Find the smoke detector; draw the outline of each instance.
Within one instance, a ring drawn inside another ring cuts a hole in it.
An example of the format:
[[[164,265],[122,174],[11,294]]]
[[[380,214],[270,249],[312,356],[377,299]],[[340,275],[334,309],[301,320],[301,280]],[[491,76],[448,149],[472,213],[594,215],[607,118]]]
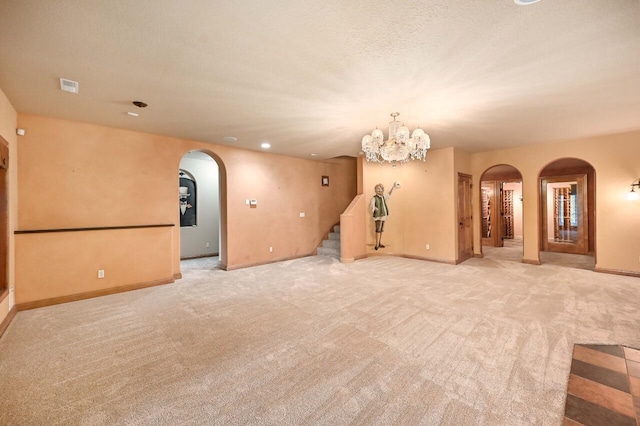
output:
[[[76,94],[79,92],[79,84],[78,82],[62,78],[60,78],[60,87],[62,91],[64,91]]]

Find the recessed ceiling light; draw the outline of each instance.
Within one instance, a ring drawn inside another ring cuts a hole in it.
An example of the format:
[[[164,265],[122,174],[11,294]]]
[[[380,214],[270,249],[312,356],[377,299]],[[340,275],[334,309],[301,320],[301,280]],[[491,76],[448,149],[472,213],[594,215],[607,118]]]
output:
[[[520,5],[528,5],[539,2],[541,0],[514,0],[515,4]]]
[[[269,143],[265,142],[261,144],[261,146],[263,149],[267,149],[271,147],[271,145]]]
[[[127,112],[127,115],[135,117],[138,117],[139,115],[138,113],[132,112]]]
[[[222,140],[229,142],[233,142],[237,141],[237,138],[232,136],[226,136],[222,138],[224,139]]]

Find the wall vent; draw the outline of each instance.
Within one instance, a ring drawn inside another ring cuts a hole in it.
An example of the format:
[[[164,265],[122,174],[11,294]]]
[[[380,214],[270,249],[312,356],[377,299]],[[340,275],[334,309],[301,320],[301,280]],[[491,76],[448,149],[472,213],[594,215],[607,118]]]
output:
[[[78,82],[62,78],[60,78],[60,86],[62,91],[64,91],[77,94],[79,90],[79,84]]]

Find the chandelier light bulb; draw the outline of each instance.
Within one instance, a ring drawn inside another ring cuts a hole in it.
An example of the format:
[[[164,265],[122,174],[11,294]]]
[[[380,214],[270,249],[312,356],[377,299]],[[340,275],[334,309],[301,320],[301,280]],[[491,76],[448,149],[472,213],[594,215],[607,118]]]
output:
[[[430,149],[430,138],[421,128],[417,128],[411,133],[408,127],[396,120],[399,115],[398,111],[390,114],[393,119],[389,124],[389,138],[385,142],[383,132],[377,128],[369,135],[365,135],[362,139],[361,145],[367,161],[384,163],[385,162],[406,162],[410,159],[417,160],[425,160],[428,149]]]

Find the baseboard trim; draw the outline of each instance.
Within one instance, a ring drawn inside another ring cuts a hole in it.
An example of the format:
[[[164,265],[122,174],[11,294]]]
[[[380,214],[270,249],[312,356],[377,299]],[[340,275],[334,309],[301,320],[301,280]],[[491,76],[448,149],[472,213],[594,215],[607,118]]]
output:
[[[182,273],[175,273],[177,274],[173,274],[173,279],[175,280],[182,279]]]
[[[473,258],[484,258],[484,255],[481,253],[474,253],[473,256]]]
[[[541,264],[540,260],[535,260],[522,258],[522,263],[533,265],[541,265]]]
[[[594,272],[612,274],[616,275],[629,276],[633,277],[640,278],[640,273],[631,271],[619,270],[605,268],[601,268],[596,266],[594,269]]]
[[[220,265],[222,269],[229,271],[241,269],[269,264],[302,258],[316,255],[314,251],[313,253],[294,256],[276,259],[270,261],[264,262],[260,262],[244,264],[236,265]]]
[[[71,302],[93,298],[114,294],[135,290],[161,285],[172,283],[174,282],[174,278],[166,278],[168,279],[163,279],[133,284],[111,288],[104,289],[64,296],[16,304],[18,311],[28,310],[48,306]]]
[[[9,326],[16,314],[18,309],[16,305],[14,305],[9,311],[7,315],[0,325],[0,337],[1,337]]]
[[[408,258],[418,260],[420,260],[445,264],[454,265],[458,264],[456,260],[450,260],[435,258],[425,257],[410,255],[400,255],[400,257]]]
[[[213,257],[219,257],[219,253],[214,253],[210,254],[204,254],[191,256],[181,257],[180,260],[189,260],[202,258]]]

